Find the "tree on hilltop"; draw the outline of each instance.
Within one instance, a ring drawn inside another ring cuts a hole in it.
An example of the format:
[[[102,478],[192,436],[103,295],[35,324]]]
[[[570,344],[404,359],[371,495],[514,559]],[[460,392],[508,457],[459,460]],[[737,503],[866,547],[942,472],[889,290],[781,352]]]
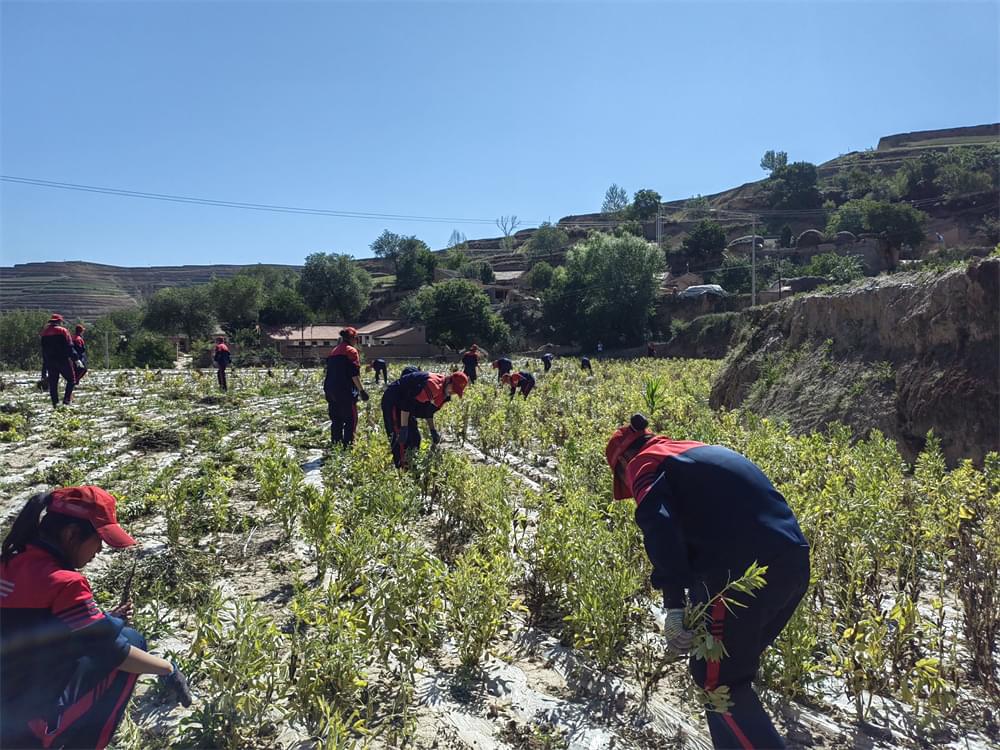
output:
[[[787,152],[781,151],[769,150],[765,152],[760,161],[760,167],[767,172],[772,173],[776,170],[784,168],[788,163],[788,159]]]
[[[628,193],[624,188],[612,182],[612,185],[607,189],[602,206],[602,213],[617,213],[623,211],[628,208],[629,204]]]

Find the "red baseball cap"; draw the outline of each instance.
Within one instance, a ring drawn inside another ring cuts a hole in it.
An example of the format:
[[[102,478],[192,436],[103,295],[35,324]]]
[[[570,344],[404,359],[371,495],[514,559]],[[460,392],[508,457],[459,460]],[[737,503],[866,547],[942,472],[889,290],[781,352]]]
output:
[[[343,337],[355,338],[358,334],[356,328],[350,326],[345,328],[340,331],[340,336]]]
[[[61,322],[65,319],[61,315],[57,313],[53,313],[49,320],[50,323],[55,322]]]
[[[75,331],[78,333],[82,333],[86,330],[84,326],[81,324],[77,324],[75,327]]]
[[[613,434],[606,447],[606,458],[614,477],[613,485],[613,495],[615,499],[625,499],[633,496],[631,489],[626,483],[619,478],[615,470],[619,460],[628,448],[637,440],[644,435],[652,435],[652,431],[648,429],[648,423],[644,416],[636,414],[632,417],[629,424],[618,428]]]
[[[447,382],[451,382],[452,390],[461,398],[469,382],[469,378],[465,373],[459,372],[455,372],[448,377]]]
[[[61,487],[50,493],[48,511],[86,519],[90,521],[103,541],[114,548],[122,548],[135,545],[136,541],[118,524],[116,516],[116,500],[110,493],[96,486]]]

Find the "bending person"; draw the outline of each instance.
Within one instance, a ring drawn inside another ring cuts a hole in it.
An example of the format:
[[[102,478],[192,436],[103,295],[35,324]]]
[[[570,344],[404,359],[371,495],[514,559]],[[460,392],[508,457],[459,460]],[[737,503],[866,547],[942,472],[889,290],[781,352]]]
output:
[[[406,374],[389,385],[383,393],[381,404],[385,428],[390,441],[394,464],[398,469],[406,466],[407,453],[420,447],[420,437],[415,418],[423,418],[428,420],[432,442],[437,445],[441,438],[435,427],[433,419],[434,415],[450,398],[452,394],[462,396],[469,382],[468,376],[460,372],[447,375],[420,371],[414,371]]]

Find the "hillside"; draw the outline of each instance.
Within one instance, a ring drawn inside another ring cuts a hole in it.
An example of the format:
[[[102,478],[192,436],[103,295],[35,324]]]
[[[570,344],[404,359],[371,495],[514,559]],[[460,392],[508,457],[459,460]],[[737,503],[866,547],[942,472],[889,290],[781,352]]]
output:
[[[28,263],[0,269],[0,310],[21,309],[55,310],[72,317],[95,317],[114,310],[133,307],[159,289],[171,286],[184,286],[208,282],[216,278],[230,276],[253,265],[156,266],[132,268],[74,261]],[[278,268],[299,268],[295,266],[266,264]]]
[[[220,265],[126,268],[85,262],[39,262],[0,268],[0,310],[21,309],[58,310],[70,316],[92,318],[113,310],[133,306],[157,290],[169,286],[201,283],[234,274],[251,266]],[[841,174],[855,169],[890,176],[903,160],[930,151],[943,151],[958,146],[981,145],[1000,142],[1000,124],[976,126],[897,134],[881,137],[875,150],[846,153],[817,166],[821,185],[832,186]],[[997,215],[1000,193],[994,190],[949,201],[944,199],[926,202],[919,207],[929,215],[927,236],[942,235],[948,246],[989,244],[980,229],[984,216]],[[704,197],[705,207],[719,211],[756,212],[768,210],[767,183],[764,178]],[[696,219],[687,208],[691,198],[664,200],[659,238],[666,248],[678,245]],[[472,238],[466,243],[471,256],[489,259],[495,270],[523,270],[525,257],[502,249],[503,237]],[[594,228],[611,228],[619,222],[617,216],[599,213],[567,215],[558,221],[573,243],[582,239]],[[751,233],[750,218],[715,216],[731,240]],[[809,228],[825,228],[824,214],[782,219],[796,235]],[[357,261],[372,273],[392,273],[385,262],[376,257]],[[512,236],[515,250],[528,241],[535,229],[525,227]],[[644,235],[651,241],[657,238],[656,220],[643,222]],[[758,232],[767,234],[769,228],[758,224]]]
[[[913,273],[891,275],[748,310],[743,314],[749,323],[712,389],[712,406],[730,409],[743,406],[758,414],[788,421],[798,433],[808,433],[835,421],[844,422],[858,435],[877,429],[896,440],[902,455],[910,461],[924,448],[927,432],[933,428],[946,458],[953,464],[968,456],[980,462],[988,450],[1000,450],[1000,373],[997,356],[1000,346],[1000,258],[993,257],[941,275]]]

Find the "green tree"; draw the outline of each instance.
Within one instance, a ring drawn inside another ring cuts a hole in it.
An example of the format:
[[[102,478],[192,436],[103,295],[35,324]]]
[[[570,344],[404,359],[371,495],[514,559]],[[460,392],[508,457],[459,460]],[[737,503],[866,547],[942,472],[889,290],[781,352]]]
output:
[[[0,331],[2,331],[3,344],[0,348],[0,365],[7,369],[35,369],[41,366],[40,332],[49,318],[49,314],[41,311],[23,310],[14,310],[0,313]]]
[[[459,271],[471,262],[471,260],[467,252],[459,247],[452,247],[445,251],[441,265],[447,269]]]
[[[132,366],[154,368],[170,368],[174,366],[176,358],[176,347],[165,337],[142,330],[130,343]]]
[[[275,290],[267,299],[260,311],[259,319],[262,325],[304,325],[312,319],[312,311],[298,290],[286,287]]]
[[[750,261],[747,257],[729,252],[724,252],[720,269],[711,274],[712,283],[720,284],[727,292],[736,294],[749,293],[752,289],[752,271]],[[762,269],[758,266],[758,288],[763,285]]]
[[[648,326],[659,282],[658,275],[663,265],[662,251],[654,245],[634,236],[615,237],[601,233],[594,233],[586,240],[570,249],[565,266],[555,270],[550,288],[543,295],[544,319],[555,336],[564,341],[576,341],[588,346],[600,341],[628,344],[642,341]]]
[[[787,152],[782,151],[768,150],[764,154],[760,161],[761,168],[767,172],[772,173],[776,170],[784,168],[788,163],[788,159]]]
[[[140,308],[128,308],[107,313],[99,318],[90,325],[85,333],[88,351],[89,367],[93,369],[104,367],[107,362],[112,368],[123,368],[135,366],[133,345],[143,331],[144,314]]]
[[[532,289],[539,291],[547,289],[552,284],[554,268],[544,260],[534,264],[527,273],[526,281]]]
[[[709,260],[723,251],[726,245],[726,234],[723,228],[716,221],[709,219],[703,219],[687,234],[682,243],[683,250],[689,259],[702,262]]]
[[[320,252],[309,255],[306,259],[300,280],[300,293],[305,302],[317,313],[342,322],[354,320],[368,303],[368,299],[373,283],[370,275],[347,254],[329,254]]]
[[[188,287],[171,287],[160,290],[153,295],[145,306],[144,328],[167,335],[183,332],[190,342],[210,334],[215,324],[214,305],[211,295],[211,284],[202,284]]]
[[[622,187],[614,183],[606,191],[602,205],[601,213],[618,213],[627,209],[629,204],[628,195],[627,191]]]
[[[941,195],[942,189],[937,183],[938,175],[942,165],[943,158],[941,154],[934,152],[924,152],[918,158],[906,159],[894,175],[893,182],[895,193],[900,199],[909,200],[916,200],[937,197]]]
[[[462,277],[470,279],[477,280],[484,284],[489,284],[494,282],[496,277],[492,267],[487,261],[475,261],[469,263],[461,269]]]
[[[777,209],[809,209],[819,207],[822,203],[822,196],[817,186],[818,176],[816,165],[806,162],[795,162],[775,169],[768,180],[768,188],[770,207]]]
[[[398,245],[396,276],[396,288],[403,290],[416,289],[433,281],[437,260],[428,245],[414,236],[410,236],[401,239]]]
[[[642,220],[650,218],[656,215],[659,209],[662,198],[659,193],[651,189],[641,189],[635,193],[631,208],[631,212],[634,217]]]
[[[424,287],[406,299],[401,307],[401,311],[409,321],[425,323],[429,342],[458,349],[472,341],[476,341],[490,347],[504,341],[510,334],[509,326],[491,309],[489,298],[477,284],[464,279],[451,279]]]
[[[840,231],[847,231],[856,234],[860,234],[868,231],[866,217],[871,208],[876,202],[870,199],[854,199],[843,204],[829,216],[826,228],[826,233],[831,236]]]
[[[531,236],[527,244],[527,251],[529,258],[534,259],[548,258],[562,251],[569,243],[569,236],[564,230],[545,221]]]
[[[261,279],[249,273],[240,273],[231,277],[218,279],[212,282],[210,292],[213,301],[215,315],[225,330],[229,332],[239,329],[252,327],[258,323],[261,308],[265,300],[264,286]]]
[[[386,229],[371,243],[370,248],[377,257],[391,261],[393,265],[394,272],[398,273],[398,261],[400,250],[400,246],[404,238]]]
[[[895,267],[902,244],[919,245],[924,239],[927,215],[907,204],[862,199],[845,203],[831,215],[827,225],[827,233],[832,234],[838,231],[865,232],[878,235],[885,245],[887,266],[891,269]]]
[[[801,270],[801,274],[805,276],[819,276],[827,278],[836,283],[846,283],[855,279],[860,278],[864,275],[864,269],[858,256],[852,255],[840,255],[836,253],[825,253],[814,256]]]

